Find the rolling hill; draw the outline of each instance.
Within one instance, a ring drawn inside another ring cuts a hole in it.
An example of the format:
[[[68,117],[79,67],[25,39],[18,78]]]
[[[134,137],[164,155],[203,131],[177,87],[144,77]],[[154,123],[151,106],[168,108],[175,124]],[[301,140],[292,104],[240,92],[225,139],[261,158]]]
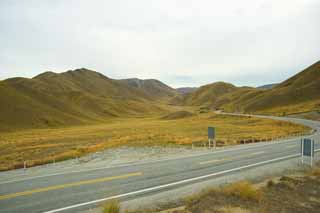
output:
[[[320,62],[317,62],[289,79],[268,89],[262,88],[240,87],[236,87],[233,85],[221,82],[215,83],[201,87],[196,91],[190,94],[185,98],[184,103],[188,105],[203,106],[208,106],[213,108],[217,108],[232,112],[244,112],[270,114],[287,114],[305,112],[320,109]]]
[[[273,88],[257,94],[254,98],[246,98],[240,103],[243,104],[243,110],[247,112],[277,113],[283,112],[284,113],[294,113],[320,109],[320,61],[319,61],[294,76],[274,87]]]
[[[46,72],[31,79],[25,78],[12,78],[0,82],[0,129],[4,130],[24,128],[35,128],[40,127],[83,124],[105,120],[109,118],[123,116],[136,116],[147,115],[156,111],[161,111],[161,109],[152,103],[152,99],[142,91],[131,87],[116,80],[111,79],[99,73],[85,69],[78,69],[59,74],[51,72]]]
[[[223,82],[218,82],[214,83],[202,86],[194,92],[187,94],[182,102],[186,105],[192,105],[199,106],[201,105],[212,106],[217,99],[225,94],[232,92],[238,89],[237,88],[237,87],[231,84]]]

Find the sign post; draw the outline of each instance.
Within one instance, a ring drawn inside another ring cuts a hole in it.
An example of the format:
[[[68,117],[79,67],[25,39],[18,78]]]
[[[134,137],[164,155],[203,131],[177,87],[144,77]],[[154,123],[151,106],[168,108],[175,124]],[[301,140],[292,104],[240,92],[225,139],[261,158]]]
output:
[[[305,139],[301,139],[301,159],[302,165],[304,162],[304,156],[310,157],[310,164],[311,168],[313,166],[314,150],[314,140],[312,140],[308,138],[303,138]]]
[[[212,144],[212,148],[216,149],[214,148],[216,148],[215,131],[215,128],[213,127],[208,127],[208,135],[209,149],[211,146],[211,142]]]

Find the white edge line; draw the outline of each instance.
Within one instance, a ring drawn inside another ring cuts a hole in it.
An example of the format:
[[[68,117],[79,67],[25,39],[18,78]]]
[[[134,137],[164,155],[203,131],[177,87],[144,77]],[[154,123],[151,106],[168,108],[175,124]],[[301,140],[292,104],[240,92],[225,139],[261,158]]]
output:
[[[160,162],[164,162],[172,160],[178,160],[182,159],[195,157],[213,154],[218,153],[228,152],[242,150],[257,148],[271,145],[270,146],[275,144],[273,140],[268,142],[256,143],[247,144],[247,146],[245,147],[239,147],[241,146],[240,144],[238,148],[229,147],[231,148],[226,148],[223,150],[218,150],[210,152],[210,150],[206,153],[196,154],[185,157],[184,156],[175,158],[165,159],[156,160],[148,162],[129,163],[120,165],[101,167],[97,168],[74,171],[72,171],[55,173],[44,175],[36,176],[28,178],[23,178],[23,179],[0,182],[0,185],[5,184],[19,182],[23,181],[30,180],[47,177],[56,176],[66,174],[80,173],[83,172],[94,171],[107,169],[114,168],[120,168],[130,166],[142,165],[152,163]],[[299,137],[296,138],[288,139],[280,141],[277,141],[276,144],[283,145],[281,144],[291,143]]]
[[[113,196],[95,200],[87,202],[77,204],[57,209],[44,212],[45,213],[52,213],[59,212],[67,210],[84,206],[101,202],[109,200],[122,198],[127,196],[134,195],[142,193],[149,192],[173,186],[191,182],[203,179],[220,175],[240,170],[265,164],[277,161],[279,161],[300,156],[300,153],[296,154],[294,154],[282,157],[269,160],[252,164],[235,168],[218,172],[193,178],[191,178],[167,184],[157,186],[144,189],[136,191],[118,195]],[[314,152],[320,151],[320,149],[318,149]]]

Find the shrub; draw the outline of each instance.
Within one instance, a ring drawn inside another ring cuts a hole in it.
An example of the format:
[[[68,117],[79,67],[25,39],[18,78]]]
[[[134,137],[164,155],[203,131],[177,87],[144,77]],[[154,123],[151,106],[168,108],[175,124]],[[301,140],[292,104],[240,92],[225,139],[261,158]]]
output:
[[[120,205],[118,201],[116,200],[112,200],[107,202],[103,205],[103,213],[119,213],[120,211]]]
[[[251,183],[245,181],[241,181],[236,183],[234,183],[226,186],[221,190],[227,195],[236,196],[242,199],[248,199],[258,201],[260,201],[262,197],[262,192],[254,187]]]
[[[267,183],[267,187],[273,187],[275,184],[276,183],[272,180],[269,180]]]
[[[312,170],[311,168],[310,175],[313,176],[320,177],[320,168],[313,168]]]

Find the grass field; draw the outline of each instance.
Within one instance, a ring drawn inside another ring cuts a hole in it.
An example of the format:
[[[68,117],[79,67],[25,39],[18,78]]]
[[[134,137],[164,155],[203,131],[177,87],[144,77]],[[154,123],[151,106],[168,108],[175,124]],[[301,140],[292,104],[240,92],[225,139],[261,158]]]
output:
[[[186,118],[171,120],[165,120],[158,117],[148,118],[139,118],[113,119],[106,123],[102,124],[82,126],[77,126],[64,128],[27,130],[0,134],[0,170],[6,170],[23,167],[23,161],[27,161],[27,166],[32,166],[39,165],[51,162],[64,160],[91,153],[108,148],[123,146],[181,145],[190,145],[195,141],[207,141],[207,126],[215,126],[217,129],[217,139],[226,145],[240,143],[244,138],[248,141],[256,141],[270,139],[270,136],[275,137],[280,137],[297,134],[301,134],[310,130],[305,127],[286,122],[270,120],[266,119],[218,115],[211,113],[205,113]]]

